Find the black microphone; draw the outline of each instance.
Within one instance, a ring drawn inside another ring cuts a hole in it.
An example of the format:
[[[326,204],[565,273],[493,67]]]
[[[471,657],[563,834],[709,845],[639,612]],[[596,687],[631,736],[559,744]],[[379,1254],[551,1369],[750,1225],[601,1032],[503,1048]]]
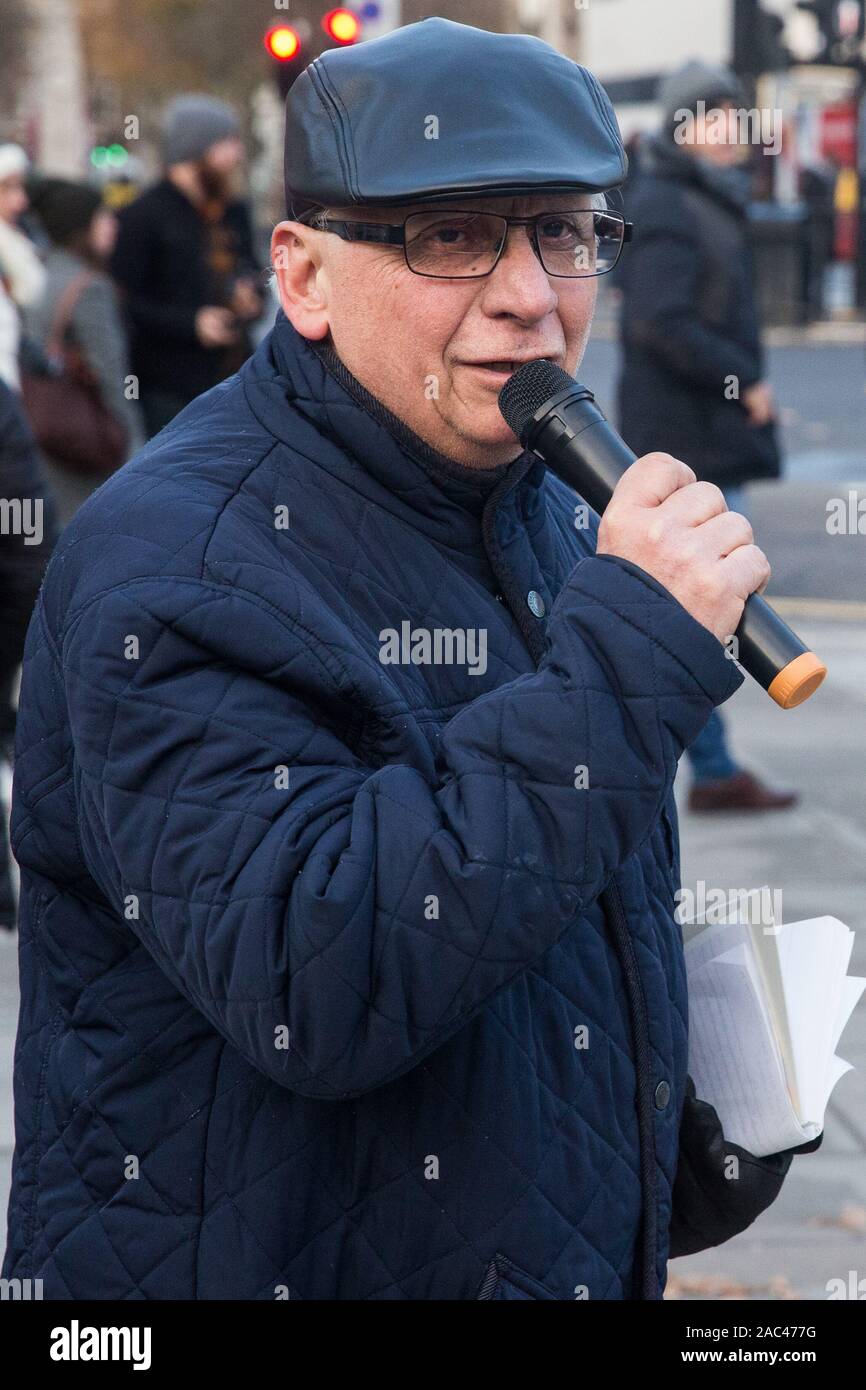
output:
[[[554,363],[542,358],[525,364],[514,373],[499,393],[499,407],[504,419],[526,449],[531,450],[599,514],[603,512],[620,477],[637,457],[608,422],[590,391]],[[759,594],[749,596],[736,632],[735,660],[785,709],[794,708],[810,697],[826,677],[827,669]]]

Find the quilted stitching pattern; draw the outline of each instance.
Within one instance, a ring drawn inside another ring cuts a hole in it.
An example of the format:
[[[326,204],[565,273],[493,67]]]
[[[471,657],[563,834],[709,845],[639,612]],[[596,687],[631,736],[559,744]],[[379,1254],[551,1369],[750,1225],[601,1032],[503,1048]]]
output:
[[[439,476],[281,320],[242,374],[200,399],[85,506],[53,559],[27,643],[12,830],[23,881],[20,956],[22,1003],[15,1063],[16,1143],[4,1276],[42,1277],[47,1298],[473,1298],[496,1257],[559,1297],[631,1298],[641,1203],[635,1091],[668,1077],[675,1099],[656,1119],[658,1227],[667,1231],[686,1058],[685,982],[674,912],[672,779],[680,752],[740,679],[714,639],[638,570],[592,553],[592,538],[574,531],[569,494],[524,459],[503,478]],[[379,633],[406,620],[414,627],[487,630],[487,668],[380,664]],[[597,899],[614,874],[625,906],[649,1011],[652,1076],[636,1076],[624,978]],[[549,601],[538,637],[495,595],[535,588]],[[588,765],[589,788],[574,789],[576,765]],[[588,1026],[589,1048],[575,1049],[574,1029]],[[289,529],[274,527],[278,507],[289,507]],[[665,1240],[656,1253],[662,1287]]]

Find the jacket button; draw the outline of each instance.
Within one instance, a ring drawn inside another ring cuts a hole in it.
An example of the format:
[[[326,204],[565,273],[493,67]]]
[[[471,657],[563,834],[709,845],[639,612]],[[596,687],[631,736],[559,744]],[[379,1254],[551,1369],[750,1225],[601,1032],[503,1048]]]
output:
[[[655,1090],[654,1097],[655,1105],[657,1109],[662,1110],[667,1106],[670,1099],[670,1087],[668,1081],[662,1080],[658,1084]]]
[[[541,595],[536,590],[530,590],[527,596],[527,604],[530,610],[535,617],[541,619],[544,615],[546,610],[545,603]]]

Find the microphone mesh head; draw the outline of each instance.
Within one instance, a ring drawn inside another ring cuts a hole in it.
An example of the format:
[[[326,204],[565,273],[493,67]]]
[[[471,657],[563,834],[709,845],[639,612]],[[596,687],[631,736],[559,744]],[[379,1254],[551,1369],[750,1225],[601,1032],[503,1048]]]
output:
[[[546,359],[538,359],[522,365],[509,379],[499,393],[498,402],[500,410],[506,422],[521,442],[525,444],[524,433],[537,410],[556,393],[575,383],[573,378],[556,364]]]

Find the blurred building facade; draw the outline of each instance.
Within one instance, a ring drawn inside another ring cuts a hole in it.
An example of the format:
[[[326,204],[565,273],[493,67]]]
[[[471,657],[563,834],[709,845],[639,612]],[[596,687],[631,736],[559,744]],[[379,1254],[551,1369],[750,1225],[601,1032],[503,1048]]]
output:
[[[88,147],[89,130],[85,73],[77,2],[56,5],[55,0],[18,0],[26,36],[24,69],[14,87],[14,96],[2,113],[3,123],[10,137],[20,140],[44,170],[52,174],[76,177],[81,174]]]
[[[658,124],[654,95],[659,78],[689,58],[732,65],[739,72],[755,105],[779,114],[779,157],[758,162],[762,200],[791,209],[829,184],[834,217],[833,256],[859,269],[859,303],[866,301],[866,217],[863,194],[866,170],[866,81],[865,0],[816,0],[811,13],[790,0],[487,0],[355,0],[364,40],[433,14],[493,30],[535,34],[598,74],[614,102],[625,140]],[[40,168],[69,176],[105,177],[97,156],[107,149],[128,167],[117,180],[120,198],[157,172],[159,114],[166,100],[182,89],[208,91],[235,103],[244,116],[250,154],[250,185],[264,225],[281,215],[280,160],[283,79],[265,49],[264,36],[274,23],[292,23],[304,37],[294,74],[327,43],[321,28],[329,0],[64,0],[0,0],[0,20],[10,34],[15,15],[26,21],[25,62],[15,62],[16,83],[0,69],[0,137],[20,140]]]
[[[820,282],[824,271],[815,265],[816,247],[823,245],[838,288],[836,308],[843,316],[866,303],[866,0],[816,0],[805,9],[792,0],[661,0],[592,0],[580,18],[580,57],[600,77],[614,103],[627,142],[656,127],[661,116],[653,97],[660,78],[690,58],[733,67],[740,77],[756,119],[771,136],[773,158],[762,158],[768,147],[754,150],[756,210],[766,209],[758,232],[765,251],[762,278],[767,315],[781,314],[781,321],[799,321],[822,311]],[[784,287],[776,277],[786,265]]]
[[[771,196],[782,203],[798,200],[800,171],[825,161],[858,170],[862,161],[857,149],[858,116],[866,62],[863,0],[825,0],[814,8],[823,11],[828,31],[833,35],[829,62],[818,62],[826,45],[817,15],[800,8],[796,0],[666,0],[648,5],[645,0],[592,0],[581,16],[581,57],[603,82],[616,107],[624,138],[653,128],[659,119],[653,96],[660,78],[690,58],[732,66],[757,106],[777,112],[782,123],[780,158],[772,164]]]

